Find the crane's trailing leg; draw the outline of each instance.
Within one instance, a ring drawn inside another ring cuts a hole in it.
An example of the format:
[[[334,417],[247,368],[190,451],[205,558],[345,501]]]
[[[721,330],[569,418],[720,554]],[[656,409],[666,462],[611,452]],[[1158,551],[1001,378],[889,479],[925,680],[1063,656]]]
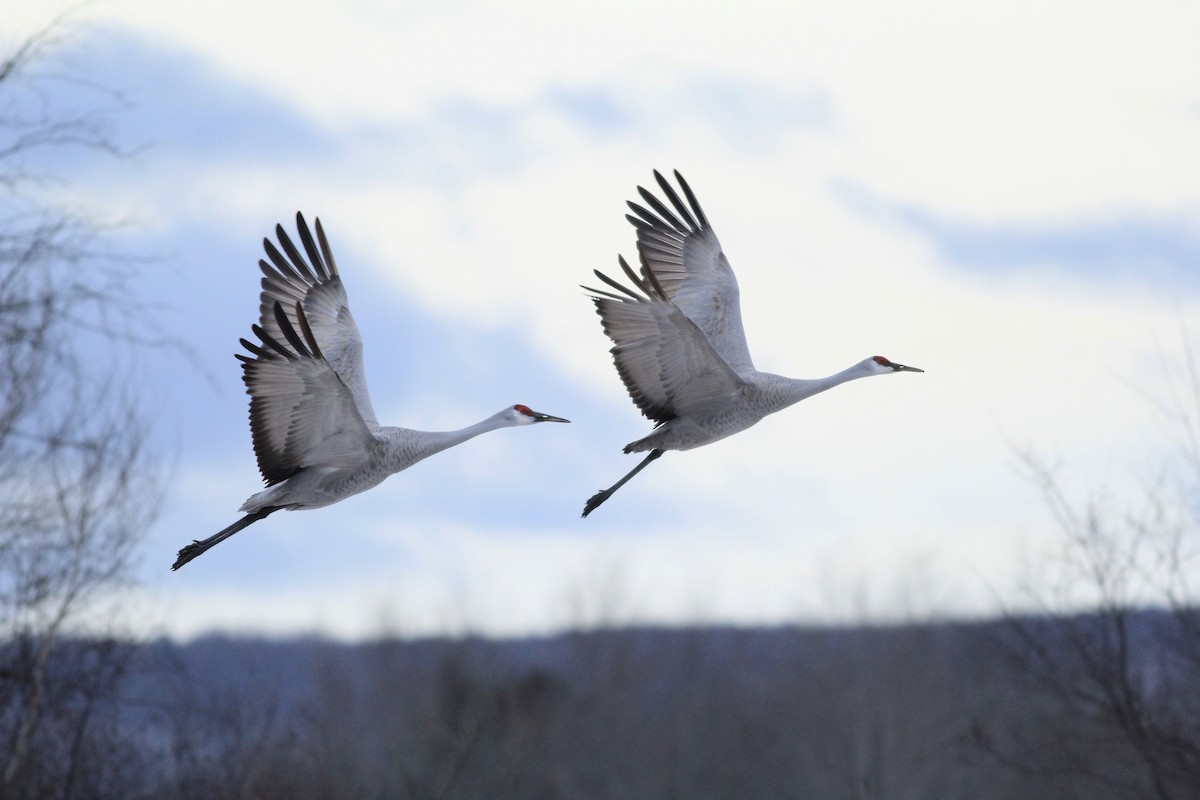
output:
[[[664,451],[660,449],[654,449],[632,470],[608,489],[599,491],[588,500],[582,513],[582,517],[586,517],[613,494],[617,490],[653,461],[662,455]]]
[[[178,553],[177,559],[172,566],[171,570],[177,570],[182,566],[212,547],[252,524],[264,518],[275,511],[279,510],[282,506],[271,506],[249,514],[216,534],[203,540],[195,540],[190,544],[182,548]]]

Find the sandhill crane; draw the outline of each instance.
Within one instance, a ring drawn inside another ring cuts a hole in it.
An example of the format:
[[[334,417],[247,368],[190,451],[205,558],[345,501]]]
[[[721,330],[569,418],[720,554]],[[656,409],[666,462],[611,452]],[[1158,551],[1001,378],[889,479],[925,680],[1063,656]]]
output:
[[[256,521],[280,509],[298,510],[324,507],[374,487],[389,476],[443,450],[498,428],[569,420],[534,411],[522,404],[512,405],[475,424],[455,431],[431,432],[379,425],[371,403],[363,373],[361,337],[348,308],[347,296],[319,219],[315,221],[316,241],[300,212],[295,219],[308,262],[278,224],[275,229],[282,251],[264,237],[263,246],[272,263],[258,261],[263,274],[259,323],[251,328],[262,344],[239,340],[254,357],[238,354],[250,400],[250,426],[258,465],[267,488],[249,497],[239,510],[246,515],[210,538],[194,541],[180,550],[173,571]]]
[[[691,207],[691,211],[658,171],[653,172],[658,184],[678,216],[641,185],[637,190],[652,211],[630,200],[627,218],[636,228],[641,268],[639,276],[621,256],[618,263],[634,288],[630,289],[596,269],[595,276],[621,294],[589,288],[604,330],[615,345],[610,349],[617,370],[634,403],[656,424],[655,432],[624,447],[624,453],[650,452],[638,465],[610,488],[599,491],[588,500],[581,515],[586,517],[630,479],[667,450],[687,450],[711,443],[746,429],[767,415],[852,379],[904,371],[924,372],[875,355],[827,378],[795,379],[756,370],[752,363],[743,332],[737,282],[719,242],[689,185],[676,170],[674,174]]]

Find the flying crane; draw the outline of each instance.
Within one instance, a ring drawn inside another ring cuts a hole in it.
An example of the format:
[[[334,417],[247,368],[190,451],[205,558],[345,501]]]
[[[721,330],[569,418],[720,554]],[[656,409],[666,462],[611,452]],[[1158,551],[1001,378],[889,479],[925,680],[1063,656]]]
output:
[[[214,535],[182,547],[171,569],[175,570],[236,533],[280,509],[303,510],[324,507],[374,487],[389,476],[439,452],[494,429],[569,420],[538,412],[522,404],[511,405],[475,424],[455,431],[433,432],[379,425],[364,378],[361,337],[348,308],[347,296],[319,219],[315,221],[315,241],[301,213],[295,220],[307,261],[279,224],[275,228],[282,252],[267,238],[262,243],[271,263],[258,261],[263,274],[259,323],[251,328],[260,341],[239,340],[250,355],[238,354],[250,400],[250,427],[259,469],[267,487],[246,500],[240,509],[246,515]]]
[[[677,170],[674,175],[688,202],[686,206],[669,182],[656,170],[653,175],[674,212],[652,193],[639,185],[638,192],[649,208],[630,200],[627,218],[636,229],[641,269],[636,273],[620,255],[618,261],[630,287],[595,269],[594,274],[613,291],[582,287],[590,293],[605,332],[614,344],[610,351],[618,373],[636,406],[657,426],[654,432],[623,447],[626,454],[648,452],[643,460],[615,484],[591,496],[581,514],[585,518],[618,489],[667,450],[686,450],[709,444],[749,428],[768,415],[828,389],[854,379],[900,372],[924,372],[875,355],[827,378],[793,379],[755,369],[743,333],[737,281],[715,234],[691,189]]]

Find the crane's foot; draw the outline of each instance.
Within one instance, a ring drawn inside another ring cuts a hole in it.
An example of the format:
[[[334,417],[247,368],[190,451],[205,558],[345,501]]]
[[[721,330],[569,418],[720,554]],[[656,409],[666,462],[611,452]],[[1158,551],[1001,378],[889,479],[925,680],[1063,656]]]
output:
[[[613,489],[606,489],[598,492],[588,499],[581,516],[585,518],[600,505],[608,499],[613,492]]]
[[[582,517],[586,517],[596,508],[608,499],[608,497],[616,491],[651,462],[661,456],[664,451],[660,449],[653,449],[648,454],[637,466],[612,486],[607,489],[599,491],[590,498],[585,505]]]
[[[187,545],[178,551],[177,558],[171,568],[173,572],[182,566],[203,552],[207,548],[201,544],[200,540],[193,540],[192,544]]]

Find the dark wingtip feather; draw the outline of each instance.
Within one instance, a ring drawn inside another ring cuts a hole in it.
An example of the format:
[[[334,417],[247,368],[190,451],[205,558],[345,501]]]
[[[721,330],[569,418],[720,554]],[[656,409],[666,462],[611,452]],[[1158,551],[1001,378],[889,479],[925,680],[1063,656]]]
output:
[[[301,304],[298,300],[295,304],[295,311],[303,336],[308,344],[311,354],[316,358],[323,358],[319,345],[312,331]]]
[[[659,225],[665,223],[681,233],[687,233],[688,229],[654,194],[639,185],[638,191],[641,196],[654,210],[659,216]]]
[[[584,285],[579,286],[590,294],[588,295],[593,301],[612,300],[623,302],[629,302],[626,298],[608,291],[598,289]]]
[[[338,276],[338,271],[333,256],[331,247],[324,231],[319,217],[314,219],[314,223],[318,240],[324,259],[326,265],[331,276]]]
[[[606,275],[598,270],[594,270],[594,274],[605,283],[637,301],[642,301],[645,299],[640,296],[614,279]],[[624,298],[618,297],[616,299],[624,300]],[[608,294],[606,291],[601,294]]]
[[[320,282],[283,227],[277,224],[276,232],[279,243],[290,260],[294,270],[304,276],[305,281],[311,284]]]
[[[701,227],[709,227],[708,221],[690,186],[678,170],[674,170],[674,174],[698,219]]]
[[[309,228],[301,212],[297,210],[296,217],[297,230],[314,270],[320,282],[327,282],[329,278],[328,274]]]
[[[266,358],[273,357],[268,353],[259,345],[241,337],[238,342],[248,351],[257,357]],[[235,354],[235,356],[247,362],[252,360],[241,354]]]
[[[699,226],[679,197],[675,190],[659,172],[655,169],[654,174],[660,187],[682,218],[686,221],[689,229],[694,230],[699,228]]]
[[[271,261],[278,270],[294,282],[303,282],[303,280],[275,245],[271,242],[269,238],[264,237],[263,242],[263,247]]]
[[[252,326],[252,330],[262,341],[265,346],[270,348],[282,356],[290,360],[296,360],[298,356],[264,331],[261,327],[256,324]],[[263,357],[269,357],[268,353],[262,352]]]
[[[274,305],[274,315],[281,331],[289,343],[294,348],[297,355],[302,356],[306,356],[310,355],[308,350],[288,318],[280,302],[276,301]]]
[[[286,279],[279,271],[262,259],[259,259],[258,264],[264,276],[263,281],[264,289],[267,286],[266,281],[280,281]],[[268,240],[264,240],[264,244]]]
[[[627,206],[642,218],[644,224],[654,227],[662,224],[662,221],[650,211],[634,201],[627,201]]]
[[[651,231],[655,230],[652,226],[640,218],[630,214],[626,214],[624,218],[640,231]]]
[[[618,261],[620,266],[632,283],[647,296],[653,296],[651,291],[642,277],[637,274],[630,266],[623,256],[619,254]]]

